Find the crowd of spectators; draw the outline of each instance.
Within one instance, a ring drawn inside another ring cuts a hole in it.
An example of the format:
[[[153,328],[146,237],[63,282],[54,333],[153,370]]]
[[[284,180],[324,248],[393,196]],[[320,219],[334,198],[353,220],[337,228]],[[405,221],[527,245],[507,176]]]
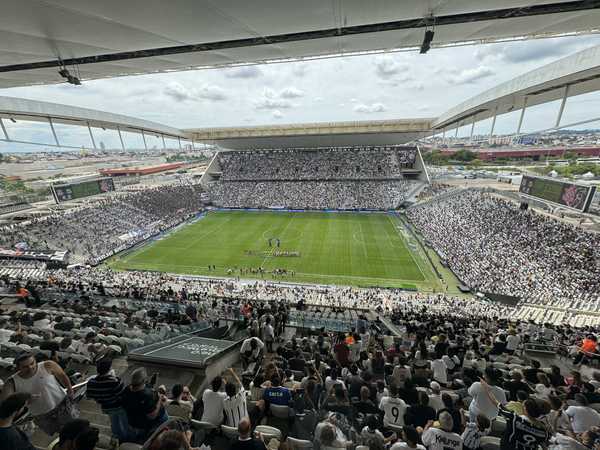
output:
[[[600,235],[531,210],[522,211],[516,203],[482,191],[472,189],[458,192],[409,209],[406,215],[428,243],[435,248],[463,283],[476,290],[519,297],[525,302],[573,309],[596,310],[600,305]]]
[[[218,207],[248,207],[265,208],[278,207],[312,209],[395,209],[404,201],[413,185],[404,178],[403,171],[414,168],[417,149],[391,145],[390,147],[305,149],[294,149],[259,151],[221,152],[217,157],[220,167],[220,179],[212,183],[209,189],[212,200]]]
[[[403,169],[413,168],[416,158],[416,147],[386,146],[384,147],[343,147],[312,149],[296,149],[241,151],[225,151],[218,154],[218,159],[221,170],[221,179],[227,181],[253,181],[321,180],[401,178]]]
[[[48,216],[21,223],[0,227],[0,247],[12,248],[15,244],[26,243],[29,248],[40,251],[49,249],[72,252],[75,262],[94,264],[109,256],[157,233],[181,222],[201,209],[200,186],[180,184],[155,187],[129,193],[116,193],[110,196],[91,200],[81,206],[63,211],[58,211]]]
[[[81,330],[94,330],[73,346],[95,356],[96,374],[88,383],[87,397],[96,401],[110,420],[112,433],[121,441],[144,442],[173,417],[198,420],[228,430],[238,430],[232,448],[243,448],[249,440],[258,448],[265,448],[261,438],[252,438],[252,431],[266,424],[279,427],[287,437],[312,441],[318,449],[345,448],[362,445],[375,450],[389,445],[394,450],[420,447],[436,450],[442,440],[446,448],[479,448],[482,442],[497,444],[501,449],[528,448],[525,444],[557,445],[556,450],[592,448],[600,422],[595,403],[600,403],[600,372],[587,381],[576,366],[589,363],[598,351],[597,329],[579,329],[510,319],[513,308],[475,299],[455,298],[443,295],[407,294],[395,290],[280,286],[262,282],[211,282],[141,273],[120,273],[83,269],[48,285],[30,283],[29,288],[52,308],[59,305],[85,315]],[[211,379],[208,387],[195,398],[187,385],[157,386],[143,369],[135,371],[124,381],[111,368],[111,354],[103,351],[108,347],[100,338],[114,332],[135,330],[142,337],[166,325],[203,320],[210,324],[224,318],[244,320],[249,336],[241,346],[242,369]],[[29,442],[11,422],[26,403],[37,425],[50,434],[69,428],[79,413],[70,390],[71,378],[61,365],[51,359],[37,362],[28,351],[15,357],[16,376],[5,381],[0,408],[0,430],[25,443]],[[362,308],[349,331],[333,333],[322,330],[307,334],[298,329],[291,337],[287,332],[292,314],[347,316],[347,308]],[[556,367],[544,368],[522,352],[528,342],[552,343],[574,357],[572,372]],[[11,315],[8,320],[48,331],[65,329],[55,315],[25,312]],[[99,438],[87,423],[82,441],[94,443]],[[389,322],[399,337],[386,337],[381,319]],[[158,438],[158,447],[174,434],[172,426]],[[177,436],[191,445],[187,431],[182,429]]]
[[[400,179],[383,181],[364,180],[358,181],[303,181],[299,182],[287,181],[229,182],[217,182],[211,185],[210,191],[214,204],[221,207],[240,208],[248,207],[255,208],[325,209],[367,209],[388,210],[397,208],[405,199],[412,185],[409,181]]]

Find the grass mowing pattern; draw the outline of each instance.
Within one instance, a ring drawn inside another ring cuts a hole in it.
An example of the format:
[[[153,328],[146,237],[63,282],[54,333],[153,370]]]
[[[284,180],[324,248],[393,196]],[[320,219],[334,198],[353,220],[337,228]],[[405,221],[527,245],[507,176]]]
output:
[[[116,269],[149,270],[182,274],[227,276],[227,269],[235,267],[255,268],[261,266],[270,271],[276,267],[295,271],[295,276],[274,277],[280,280],[298,282],[376,286],[416,287],[428,281],[420,267],[424,267],[423,261],[416,261],[396,227],[402,226],[395,216],[379,213],[368,214],[356,213],[212,211],[203,218],[131,254],[116,258],[109,264]],[[270,252],[274,250],[300,251],[301,257],[277,257],[261,255],[246,256],[245,250],[260,252]],[[267,239],[273,237],[281,238],[280,249],[268,248]],[[260,278],[260,275],[243,274],[242,278]],[[208,264],[217,266],[217,271],[208,271]],[[274,279],[268,273],[265,279]]]

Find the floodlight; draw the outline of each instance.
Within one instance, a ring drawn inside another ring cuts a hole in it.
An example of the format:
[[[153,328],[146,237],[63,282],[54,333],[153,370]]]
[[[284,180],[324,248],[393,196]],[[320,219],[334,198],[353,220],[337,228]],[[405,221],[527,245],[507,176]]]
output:
[[[71,75],[67,68],[63,67],[57,72],[64,78],[66,78],[67,82],[74,85],[81,85],[81,82],[78,77]]]
[[[424,36],[423,42],[420,49],[420,54],[425,54],[430,49],[430,45],[433,39],[434,35],[434,31],[432,30],[426,30]]]

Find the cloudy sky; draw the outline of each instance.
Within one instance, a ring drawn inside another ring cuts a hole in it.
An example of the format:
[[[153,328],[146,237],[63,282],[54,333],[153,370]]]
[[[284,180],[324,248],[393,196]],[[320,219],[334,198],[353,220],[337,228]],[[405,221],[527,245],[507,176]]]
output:
[[[19,97],[62,103],[120,113],[155,121],[176,127],[223,127],[284,123],[388,119],[436,116],[463,100],[521,74],[588,47],[600,44],[600,36],[572,37],[430,50],[426,56],[411,52],[391,53],[223,69],[203,70],[89,81],[80,86],[62,85],[0,89],[0,95]],[[569,100],[563,119],[563,124],[600,116],[600,96],[595,93]],[[523,131],[537,130],[552,126],[558,106],[556,102],[543,107],[537,107],[525,116]],[[39,139],[43,142],[53,142],[46,126],[7,123],[10,135],[23,140]],[[63,127],[59,131],[60,141],[73,145],[90,145],[82,131]],[[497,133],[510,133],[516,128],[517,114],[510,114],[497,121]],[[118,145],[115,136],[105,136],[106,146]],[[14,144],[0,143],[0,151],[15,150]],[[489,123],[485,122],[476,126],[476,130],[485,133]],[[135,146],[135,136],[130,136],[127,146]]]

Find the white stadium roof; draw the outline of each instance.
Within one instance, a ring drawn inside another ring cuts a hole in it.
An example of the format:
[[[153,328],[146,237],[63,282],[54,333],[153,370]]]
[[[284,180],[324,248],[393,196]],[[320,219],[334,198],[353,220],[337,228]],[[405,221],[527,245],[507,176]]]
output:
[[[356,53],[419,48],[427,28],[436,30],[431,47],[496,41],[519,38],[545,37],[576,33],[597,32],[600,27],[600,0],[561,1],[557,0],[370,0],[301,0],[255,0],[251,1],[231,0],[210,1],[204,0],[3,0],[0,6],[0,88],[63,82],[58,70],[63,63],[82,80],[136,74]]]

